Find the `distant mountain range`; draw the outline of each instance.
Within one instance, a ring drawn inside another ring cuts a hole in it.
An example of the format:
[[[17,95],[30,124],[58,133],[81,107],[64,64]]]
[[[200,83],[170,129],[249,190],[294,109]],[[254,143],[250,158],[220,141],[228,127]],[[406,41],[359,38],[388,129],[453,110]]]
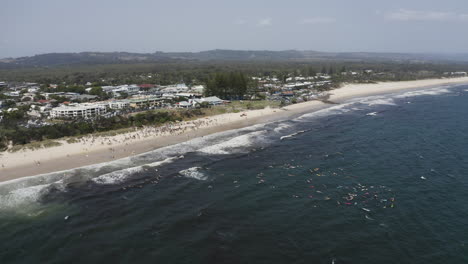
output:
[[[160,63],[192,61],[305,61],[370,61],[374,62],[378,61],[419,63],[428,62],[435,62],[468,63],[468,54],[437,54],[415,53],[382,53],[360,52],[336,52],[303,51],[295,50],[276,51],[222,50],[211,50],[199,52],[166,52],[144,53],[114,52],[91,52],[69,53],[51,53],[25,57],[0,59],[0,68],[4,69],[38,67],[51,67],[69,65],[121,64],[122,63]]]

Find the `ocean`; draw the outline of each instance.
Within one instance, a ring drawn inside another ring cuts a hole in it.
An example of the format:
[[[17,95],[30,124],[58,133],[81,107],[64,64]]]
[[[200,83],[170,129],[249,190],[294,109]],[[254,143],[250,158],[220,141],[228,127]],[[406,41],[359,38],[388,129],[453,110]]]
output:
[[[456,85],[354,99],[316,112],[294,117],[289,120],[257,125],[207,136],[133,157],[72,170],[36,176],[0,184],[0,263],[336,263],[468,263],[468,86]]]

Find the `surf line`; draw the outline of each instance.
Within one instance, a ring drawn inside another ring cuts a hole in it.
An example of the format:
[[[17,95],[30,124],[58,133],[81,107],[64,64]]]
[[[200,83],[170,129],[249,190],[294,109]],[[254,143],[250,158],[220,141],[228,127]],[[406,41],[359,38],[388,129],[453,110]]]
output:
[[[292,134],[280,137],[280,140],[285,140],[283,139],[291,138],[297,135],[310,131],[311,130],[302,130],[297,132],[296,132]]]

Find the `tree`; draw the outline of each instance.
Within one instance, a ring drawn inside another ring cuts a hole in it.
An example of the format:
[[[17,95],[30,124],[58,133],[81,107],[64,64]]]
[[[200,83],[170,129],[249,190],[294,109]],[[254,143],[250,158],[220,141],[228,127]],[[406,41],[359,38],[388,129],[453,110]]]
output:
[[[312,66],[309,66],[308,69],[307,73],[309,77],[310,76],[316,76],[317,73],[316,72]]]
[[[121,95],[119,97],[123,99],[125,99],[129,97],[129,94],[125,92],[120,92],[119,94]]]
[[[36,94],[34,98],[35,101],[44,100],[46,99],[45,96],[38,94]]]
[[[15,106],[16,104],[17,103],[13,100],[5,100],[7,101],[3,101],[2,106],[3,107],[7,108],[11,108]]]
[[[280,108],[281,108],[285,106],[286,106],[286,102],[283,98],[280,102],[280,106],[279,104]]]
[[[203,102],[199,104],[200,108],[209,108],[210,106],[211,105],[207,102]]]
[[[327,73],[327,69],[326,66],[323,66],[321,72],[322,74],[326,74]]]
[[[249,84],[247,77],[241,72],[226,72],[224,73],[217,73],[207,80],[207,86],[205,90],[205,96],[217,96],[224,99],[242,99],[246,92]]]
[[[63,96],[53,95],[51,95],[48,97],[54,100],[58,103],[62,103],[69,100],[67,99],[69,98],[67,98]]]
[[[102,96],[105,93],[101,87],[92,87],[90,91],[89,92],[90,95]]]

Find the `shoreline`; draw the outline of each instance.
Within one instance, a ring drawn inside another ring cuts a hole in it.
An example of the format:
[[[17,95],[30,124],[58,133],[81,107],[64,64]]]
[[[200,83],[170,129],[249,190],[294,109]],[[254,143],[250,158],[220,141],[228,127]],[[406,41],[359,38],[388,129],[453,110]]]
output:
[[[59,140],[63,145],[33,150],[22,150],[15,152],[0,152],[0,161],[5,167],[0,167],[0,182],[8,181],[26,177],[72,169],[111,161],[144,153],[156,149],[176,144],[215,133],[241,128],[257,124],[266,123],[284,120],[299,115],[316,111],[333,106],[319,101],[310,101],[302,103],[290,105],[281,109],[271,108],[234,113],[230,113],[200,118],[195,120],[169,124],[158,127],[146,127],[129,132],[111,136],[94,137],[93,135],[84,136],[79,142],[69,143],[64,140]],[[419,90],[444,85],[464,84],[468,82],[468,77],[461,78],[416,80],[417,81],[387,82],[372,84],[347,84],[340,88],[329,91],[331,95],[329,101],[341,103],[347,100],[362,97],[382,95],[410,90]]]

